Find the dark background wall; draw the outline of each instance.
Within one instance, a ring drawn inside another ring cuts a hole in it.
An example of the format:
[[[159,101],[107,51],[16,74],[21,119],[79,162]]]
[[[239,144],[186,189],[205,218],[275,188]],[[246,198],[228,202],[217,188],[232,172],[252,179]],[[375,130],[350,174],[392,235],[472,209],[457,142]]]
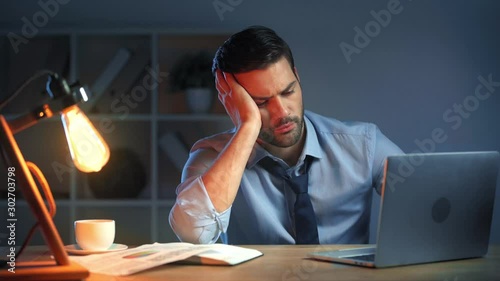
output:
[[[500,42],[499,38],[500,20],[500,1],[389,1],[288,1],[212,0],[170,1],[151,0],[135,1],[76,1],[61,1],[57,11],[43,28],[58,27],[126,27],[197,28],[236,31],[253,24],[266,25],[276,30],[290,45],[294,53],[302,84],[306,108],[342,120],[358,120],[376,123],[382,131],[406,152],[431,150],[436,151],[500,150]],[[0,28],[18,30],[23,26],[23,17],[31,19],[36,12],[42,9],[37,1],[10,1],[0,3]],[[500,243],[500,192],[497,187],[497,192],[492,239]],[[481,78],[495,81],[494,86],[484,87],[476,94],[476,89],[481,83]],[[430,140],[437,129],[445,140],[438,142]],[[353,53],[346,57],[340,45],[349,46]],[[383,19],[377,24],[375,14]],[[426,147],[420,146],[421,142],[428,143]],[[382,16],[390,13],[390,18]]]

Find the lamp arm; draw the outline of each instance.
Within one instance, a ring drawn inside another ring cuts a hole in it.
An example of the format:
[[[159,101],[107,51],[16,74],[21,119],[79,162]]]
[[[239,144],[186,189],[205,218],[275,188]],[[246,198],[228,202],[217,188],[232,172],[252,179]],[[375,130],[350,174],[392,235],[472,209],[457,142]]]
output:
[[[82,86],[78,81],[70,85],[68,84],[66,80],[50,70],[44,70],[38,72],[23,83],[13,94],[2,101],[0,101],[0,111],[10,102],[22,92],[22,91],[28,84],[42,76],[48,75],[48,78],[45,89],[43,93],[50,97],[50,101],[36,108],[30,112],[18,118],[14,121],[10,121],[10,126],[13,133],[14,134],[34,124],[41,118],[52,117],[53,112],[60,112],[67,108],[83,101],[87,101],[89,92],[87,86]]]
[[[49,104],[45,104],[32,111],[14,119],[9,121],[8,122],[10,129],[14,135],[19,132],[30,127],[35,124],[41,119],[45,118],[49,118],[53,116],[53,112],[48,105]]]
[[[47,181],[41,171],[34,163],[27,161],[27,165],[30,171],[40,185],[42,191],[49,206],[49,213],[52,219],[55,217],[56,211],[56,204],[49,186]],[[34,232],[39,225],[38,221],[32,227],[28,233],[21,247],[17,253],[17,257],[19,258],[28,244]]]
[[[47,244],[54,256],[56,263],[60,265],[70,265],[70,260],[64,248],[63,242],[47,209],[44,204],[43,199],[24,158],[14,137],[9,125],[3,115],[0,115],[0,140],[2,156],[6,161],[6,165],[15,167],[16,180],[16,184],[20,189],[32,212],[36,217],[41,226],[43,236]]]
[[[53,112],[59,112],[80,102],[85,97],[73,93],[72,88],[80,88],[79,82],[77,82],[72,85],[68,85],[66,81],[57,74],[49,71],[42,71],[33,77],[38,77],[44,74],[49,74],[48,80],[46,84],[45,92],[51,99],[50,101],[19,117],[13,120],[9,121],[9,125],[12,132],[14,134],[27,128],[37,123],[40,119],[53,117]],[[24,84],[10,97],[0,105],[0,109],[20,93],[26,84],[32,81],[30,78],[29,80]],[[89,98],[86,95],[85,98]]]

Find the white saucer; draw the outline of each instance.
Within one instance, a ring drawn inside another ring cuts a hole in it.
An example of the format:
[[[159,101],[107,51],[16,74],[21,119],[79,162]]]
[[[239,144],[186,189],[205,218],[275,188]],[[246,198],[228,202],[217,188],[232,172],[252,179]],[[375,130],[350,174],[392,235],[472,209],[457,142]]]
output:
[[[106,253],[115,251],[119,251],[127,249],[128,247],[127,245],[119,244],[114,244],[109,248],[105,250],[96,251],[92,250],[84,250],[80,248],[77,244],[71,244],[73,245],[68,245],[64,246],[65,249],[68,253],[76,255],[85,255],[101,253]]]

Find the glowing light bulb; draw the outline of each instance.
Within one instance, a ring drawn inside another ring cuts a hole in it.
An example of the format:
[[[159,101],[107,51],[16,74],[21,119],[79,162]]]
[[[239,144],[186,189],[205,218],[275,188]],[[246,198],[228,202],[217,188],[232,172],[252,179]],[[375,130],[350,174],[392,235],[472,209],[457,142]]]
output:
[[[71,156],[75,165],[80,171],[87,172],[99,172],[109,159],[110,153],[109,148],[106,143],[84,113],[80,110],[78,106],[75,105],[64,110],[61,114],[61,116]]]

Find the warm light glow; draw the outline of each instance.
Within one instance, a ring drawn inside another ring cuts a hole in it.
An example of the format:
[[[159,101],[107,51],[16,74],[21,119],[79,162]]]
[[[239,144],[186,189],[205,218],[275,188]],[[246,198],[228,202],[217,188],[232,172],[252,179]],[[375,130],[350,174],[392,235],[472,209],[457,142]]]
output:
[[[66,109],[62,113],[62,120],[71,155],[75,165],[80,171],[87,172],[98,172],[107,162],[111,153],[106,143],[84,113],[76,105]]]

